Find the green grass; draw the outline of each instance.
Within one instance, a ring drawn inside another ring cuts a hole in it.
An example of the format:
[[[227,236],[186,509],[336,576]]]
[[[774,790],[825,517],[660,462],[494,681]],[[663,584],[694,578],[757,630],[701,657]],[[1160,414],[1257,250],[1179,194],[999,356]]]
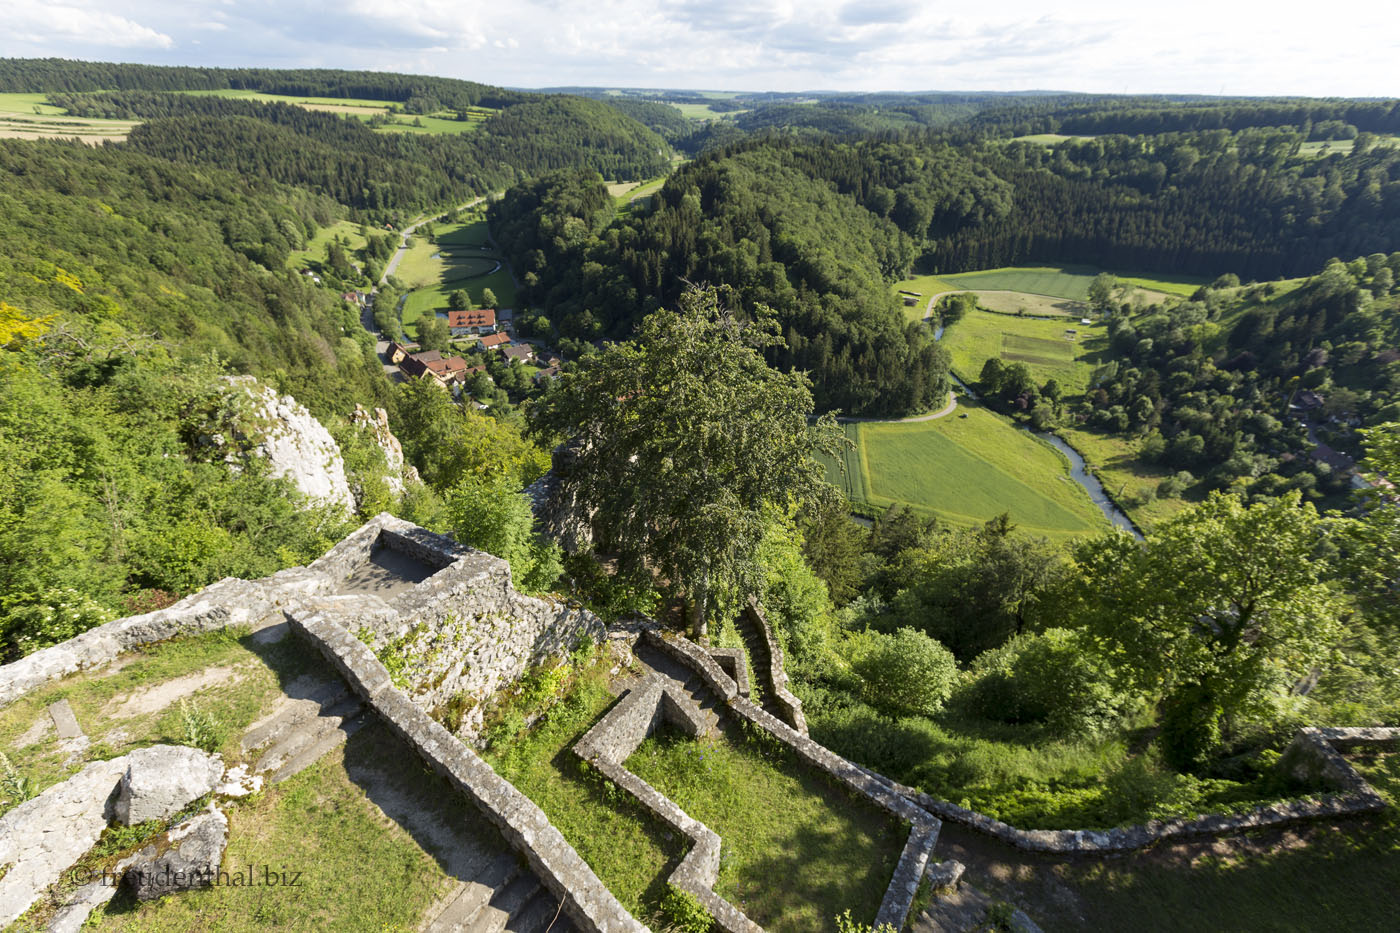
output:
[[[376,127],[379,132],[395,132],[434,135],[441,134],[456,134],[472,132],[478,129],[485,118],[486,114],[471,113],[467,121],[460,121],[453,117],[444,117],[428,115],[395,115],[395,122]],[[415,119],[422,125],[414,125]]]
[[[849,908],[857,921],[872,922],[907,837],[907,830],[894,818],[867,801],[857,799],[799,764],[792,753],[780,745],[746,738],[738,730],[699,741],[667,731],[643,741],[625,765],[721,837],[721,867],[715,890],[758,924],[777,933],[835,929],[834,916]]]
[[[904,291],[918,293],[918,297],[914,306],[904,306],[903,309],[910,320],[918,321],[924,319],[929,300],[935,295],[945,292],[961,290],[961,286],[952,285],[940,277],[934,276],[920,276],[900,281],[894,285],[895,292]]]
[[[951,355],[953,369],[964,381],[973,382],[978,378],[987,359],[998,358],[1008,365],[1020,361],[1028,365],[1038,385],[1054,377],[1067,394],[1080,394],[1086,389],[1093,370],[1107,349],[1106,327],[1100,320],[1085,326],[1072,318],[1047,320],[975,311],[946,329],[941,342]],[[1068,330],[1076,331],[1073,340],[1067,339]]]
[[[503,262],[495,272],[488,272],[497,265],[500,257],[489,245],[486,225],[483,220],[474,219],[464,223],[438,223],[434,224],[436,243],[429,243],[424,237],[417,237],[396,272],[396,277],[411,289],[403,305],[402,313],[406,334],[417,337],[417,321],[429,314],[447,310],[449,293],[459,289],[467,291],[472,307],[481,307],[483,293],[488,288],[495,294],[497,308],[516,308],[518,300],[517,291],[508,267]]]
[[[337,237],[342,237],[347,241],[346,251],[352,253],[363,248],[366,244],[366,238],[360,234],[360,224],[349,221],[341,221],[332,225],[320,228],[303,250],[292,251],[288,258],[288,267],[297,270],[309,267],[315,263],[322,263],[326,261],[330,242]]]
[[[943,274],[938,277],[956,289],[1013,291],[1082,301],[1087,300],[1089,286],[1095,276],[1104,270],[1086,266],[1033,266],[1029,267],[1008,267],[964,273]],[[1204,278],[1188,276],[1174,276],[1165,278],[1153,276],[1132,276],[1127,273],[1116,274],[1121,282],[1144,289],[1183,297],[1188,296],[1199,286],[1209,282]]]
[[[106,910],[97,912],[92,929],[128,931],[387,930],[414,930],[430,905],[453,889],[456,879],[448,875],[437,853],[429,852],[397,822],[387,819],[376,803],[377,791],[366,789],[360,774],[367,768],[378,772],[398,800],[429,813],[429,818],[473,838],[500,839],[475,809],[443,780],[427,771],[417,757],[376,721],[356,733],[346,745],[280,785],[228,805],[229,839],[221,867],[231,873],[251,866],[260,880],[263,866],[302,872],[299,885],[216,886],[140,905],[119,896]]]
[[[75,674],[29,694],[0,711],[0,747],[7,750],[17,769],[40,791],[78,771],[86,762],[114,757],[139,747],[160,742],[185,743],[177,702],[157,711],[119,716],[115,705],[130,693],[214,668],[232,668],[233,679],[201,688],[190,700],[216,720],[220,749],[227,761],[239,758],[238,737],[246,726],[265,714],[282,694],[282,685],[299,674],[319,668],[292,638],[269,646],[255,645],[245,631],[233,630],[171,640],[131,652],[122,668]],[[73,760],[52,731],[39,743],[17,747],[17,739],[36,723],[47,717],[46,706],[66,697],[79,723],[93,743]]]
[[[982,523],[1003,512],[1010,512],[1013,521],[1025,531],[1058,540],[1104,529],[1107,522],[1082,489],[1069,477],[1067,464],[1056,451],[975,402],[960,397],[958,411],[944,418],[918,423],[859,423],[861,469],[868,503],[876,506],[907,505],[954,525],[970,526]]]
[[[823,456],[818,458],[826,472],[826,481],[842,490],[848,500],[854,503],[863,503],[868,501],[868,491],[861,461],[860,432],[860,425],[856,423],[843,423],[841,427],[851,446],[843,450],[839,464],[835,459]]]
[[[650,201],[651,196],[662,188],[669,175],[665,175],[647,181],[615,197],[614,201],[618,212],[623,213],[631,209],[634,204],[642,204]]]
[[[728,119],[739,113],[747,112],[745,110],[727,111],[722,112],[713,110],[709,104],[685,103],[678,103],[672,102],[669,104],[679,110],[684,117],[698,121],[716,119]]]
[[[640,920],[657,916],[666,889],[666,879],[684,855],[681,840],[668,831],[631,797],[587,768],[572,751],[572,747],[614,701],[606,686],[607,664],[596,662],[564,691],[562,698],[532,730],[493,740],[484,756],[497,772],[537,804],[618,900]],[[517,710],[506,715],[520,715],[527,710]]]
[[[0,93],[0,112],[13,113],[19,113],[28,115],[62,115],[68,111],[48,103],[48,93]],[[34,110],[38,106],[38,114]]]

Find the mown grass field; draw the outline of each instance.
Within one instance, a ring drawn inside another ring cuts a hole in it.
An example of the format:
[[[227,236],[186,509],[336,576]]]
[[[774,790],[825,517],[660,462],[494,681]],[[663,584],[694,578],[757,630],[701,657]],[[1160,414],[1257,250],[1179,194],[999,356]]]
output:
[[[1067,394],[1080,394],[1085,390],[1099,357],[1107,348],[1106,326],[1098,319],[1088,325],[1066,318],[1048,320],[974,311],[947,328],[941,341],[951,354],[953,371],[969,384],[977,379],[987,359],[996,358],[1007,364],[1022,362],[1029,367],[1038,385],[1054,377]]]
[[[851,501],[879,508],[905,505],[955,526],[976,526],[1006,511],[1024,531],[1058,540],[1105,529],[1108,522],[1068,474],[1068,465],[1055,450],[974,401],[959,396],[957,411],[943,418],[921,422],[844,424],[845,433],[858,445],[845,459],[845,474],[828,458],[822,458],[829,480],[841,487]]]
[[[942,274],[938,277],[956,289],[1012,291],[1082,301],[1087,300],[1089,286],[1096,275],[1105,270],[1084,266],[1030,266],[1026,267],[1011,267],[952,274]],[[1209,280],[1200,277],[1182,276],[1161,277],[1115,274],[1119,282],[1149,291],[1185,298]]]
[[[849,908],[855,921],[873,922],[908,833],[895,818],[868,802],[854,797],[799,763],[791,752],[763,746],[734,729],[700,741],[668,731],[648,739],[626,760],[627,767],[722,837],[721,868],[715,891],[741,908],[750,919],[774,933],[802,933],[835,930],[834,916]]]
[[[856,503],[868,502],[868,491],[862,463],[860,443],[860,425],[856,423],[843,423],[841,427],[849,444],[842,452],[842,456],[838,459],[827,457],[818,457],[826,472],[826,480],[844,493],[849,501]]]
[[[402,316],[406,333],[411,337],[417,337],[417,321],[426,315],[446,310],[450,293],[459,289],[466,290],[472,307],[483,307],[483,292],[489,288],[495,295],[497,308],[516,308],[518,299],[515,285],[508,268],[489,245],[485,220],[474,220],[467,223],[434,224],[436,243],[429,243],[425,237],[417,237],[396,272],[396,277],[411,289],[403,303]]]
[[[625,213],[637,205],[647,203],[654,194],[662,188],[669,175],[665,175],[637,184],[630,184],[614,192],[611,185],[609,193],[613,193],[616,208],[619,213]]]

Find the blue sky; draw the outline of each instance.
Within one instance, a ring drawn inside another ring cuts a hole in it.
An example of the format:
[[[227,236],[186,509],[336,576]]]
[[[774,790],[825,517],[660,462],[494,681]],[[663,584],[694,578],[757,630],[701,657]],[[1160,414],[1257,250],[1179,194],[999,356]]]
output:
[[[47,56],[171,64],[362,68],[427,73],[520,87],[584,85],[752,90],[1057,90],[1265,95],[1400,96],[1400,3],[1365,0],[1332,7],[1194,0],[1136,5],[1132,0],[1067,0],[1057,5],[1006,0],[993,4],[796,0],[528,0],[487,3],[471,0],[345,0],[309,2],[290,0],[33,0],[6,13],[8,30],[0,37],[0,56]]]

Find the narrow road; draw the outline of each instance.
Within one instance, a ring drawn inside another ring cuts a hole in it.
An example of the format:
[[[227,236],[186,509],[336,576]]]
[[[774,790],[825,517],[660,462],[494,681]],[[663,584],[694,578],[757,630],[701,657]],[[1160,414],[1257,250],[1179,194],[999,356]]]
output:
[[[473,207],[483,202],[487,196],[482,196],[450,210],[446,210],[430,217],[426,217],[418,220],[401,230],[401,243],[385,268],[378,284],[383,285],[396,270],[407,250],[407,241],[416,229],[424,224],[435,220],[449,213]]]
[[[955,392],[949,390],[947,406],[936,412],[918,416],[914,416],[900,419],[887,419],[852,417],[839,417],[835,419],[840,423],[862,423],[885,424],[926,422],[944,417],[952,413],[957,407]]]

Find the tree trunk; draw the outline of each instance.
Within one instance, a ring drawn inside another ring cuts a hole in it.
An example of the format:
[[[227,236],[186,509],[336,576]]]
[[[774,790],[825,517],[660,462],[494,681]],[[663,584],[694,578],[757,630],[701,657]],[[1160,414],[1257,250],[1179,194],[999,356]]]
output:
[[[708,622],[707,618],[708,602],[708,573],[703,575],[691,602],[691,620],[694,639],[702,644],[708,635]]]

